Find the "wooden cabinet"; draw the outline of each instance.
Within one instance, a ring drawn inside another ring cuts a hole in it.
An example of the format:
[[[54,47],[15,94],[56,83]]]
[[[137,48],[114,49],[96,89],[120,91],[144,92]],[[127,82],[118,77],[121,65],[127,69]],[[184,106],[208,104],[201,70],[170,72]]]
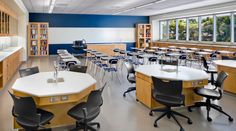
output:
[[[136,73],[136,99],[140,102],[146,106],[151,109],[159,108],[163,108],[163,105],[155,101],[152,96],[152,92],[153,86],[152,79],[151,77],[141,73],[137,72]],[[199,81],[183,81],[183,87],[182,94],[186,95],[185,96],[185,106],[189,106],[194,104],[195,102],[203,100],[202,99],[202,97],[195,94],[194,92],[194,88],[197,87],[203,87],[203,86],[208,84],[208,80],[201,80]]]
[[[18,69],[22,61],[21,59],[22,55],[22,49],[21,49],[17,51],[3,60],[3,61],[0,62],[0,75],[1,73],[0,82],[0,89],[3,88],[14,75],[15,73]]]
[[[145,48],[150,47],[152,43],[151,44],[152,38],[152,28],[151,24],[137,24],[136,27],[136,47],[141,48]]]
[[[16,13],[5,4],[1,1],[0,2],[0,36],[10,36],[17,35],[18,33],[18,22]]]
[[[28,52],[29,56],[48,56],[49,53],[48,48],[48,28],[49,24],[44,22],[45,23],[41,23],[31,22],[28,26]]]

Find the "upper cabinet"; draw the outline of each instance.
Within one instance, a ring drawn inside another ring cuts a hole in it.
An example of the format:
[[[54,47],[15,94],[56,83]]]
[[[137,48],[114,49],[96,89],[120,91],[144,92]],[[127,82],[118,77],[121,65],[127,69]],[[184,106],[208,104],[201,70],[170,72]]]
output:
[[[16,13],[12,10],[4,3],[0,1],[0,36],[10,36],[17,35],[18,33],[18,22]]]

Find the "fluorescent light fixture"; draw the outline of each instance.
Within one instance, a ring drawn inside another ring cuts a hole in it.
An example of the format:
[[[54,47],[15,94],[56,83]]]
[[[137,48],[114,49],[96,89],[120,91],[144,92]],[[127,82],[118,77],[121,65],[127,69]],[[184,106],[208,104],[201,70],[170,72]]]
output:
[[[165,1],[167,0],[158,0],[156,1],[142,5],[134,7],[133,8],[121,11],[118,12],[113,14],[114,15],[120,14],[126,12],[133,11],[133,10],[142,8],[153,5],[153,4],[157,4]]]
[[[52,13],[53,10],[55,5],[56,0],[51,0],[50,6],[49,9],[49,13]]]

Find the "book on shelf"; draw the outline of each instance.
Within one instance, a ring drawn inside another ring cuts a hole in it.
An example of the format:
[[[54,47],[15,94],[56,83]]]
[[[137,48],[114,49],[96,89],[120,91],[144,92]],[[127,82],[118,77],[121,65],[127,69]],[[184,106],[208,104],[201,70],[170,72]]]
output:
[[[36,46],[37,45],[37,41],[32,41],[32,44],[31,42],[32,46]]]

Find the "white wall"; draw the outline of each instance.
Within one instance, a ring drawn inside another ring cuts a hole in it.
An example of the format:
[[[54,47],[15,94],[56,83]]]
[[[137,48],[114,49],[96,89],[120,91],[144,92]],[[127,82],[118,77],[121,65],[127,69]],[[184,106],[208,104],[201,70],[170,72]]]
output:
[[[78,40],[85,39],[87,43],[97,43],[116,42],[135,42],[135,28],[49,28],[49,44],[71,44],[74,40]]]
[[[167,13],[158,15],[150,16],[150,21],[153,25],[153,39],[154,41],[159,40],[159,20],[163,20],[176,18],[189,17],[203,15],[213,14],[229,12],[236,12],[236,2],[230,2],[228,3],[221,4],[219,5],[209,6],[198,8],[185,10],[173,12],[171,13]]]
[[[28,11],[25,7],[22,1],[20,0],[14,0],[19,9],[17,10],[19,10],[18,15],[18,43],[17,41],[18,45],[18,46],[22,46],[24,50],[23,53],[23,61],[26,61],[27,59],[27,27],[29,19],[29,15]]]

